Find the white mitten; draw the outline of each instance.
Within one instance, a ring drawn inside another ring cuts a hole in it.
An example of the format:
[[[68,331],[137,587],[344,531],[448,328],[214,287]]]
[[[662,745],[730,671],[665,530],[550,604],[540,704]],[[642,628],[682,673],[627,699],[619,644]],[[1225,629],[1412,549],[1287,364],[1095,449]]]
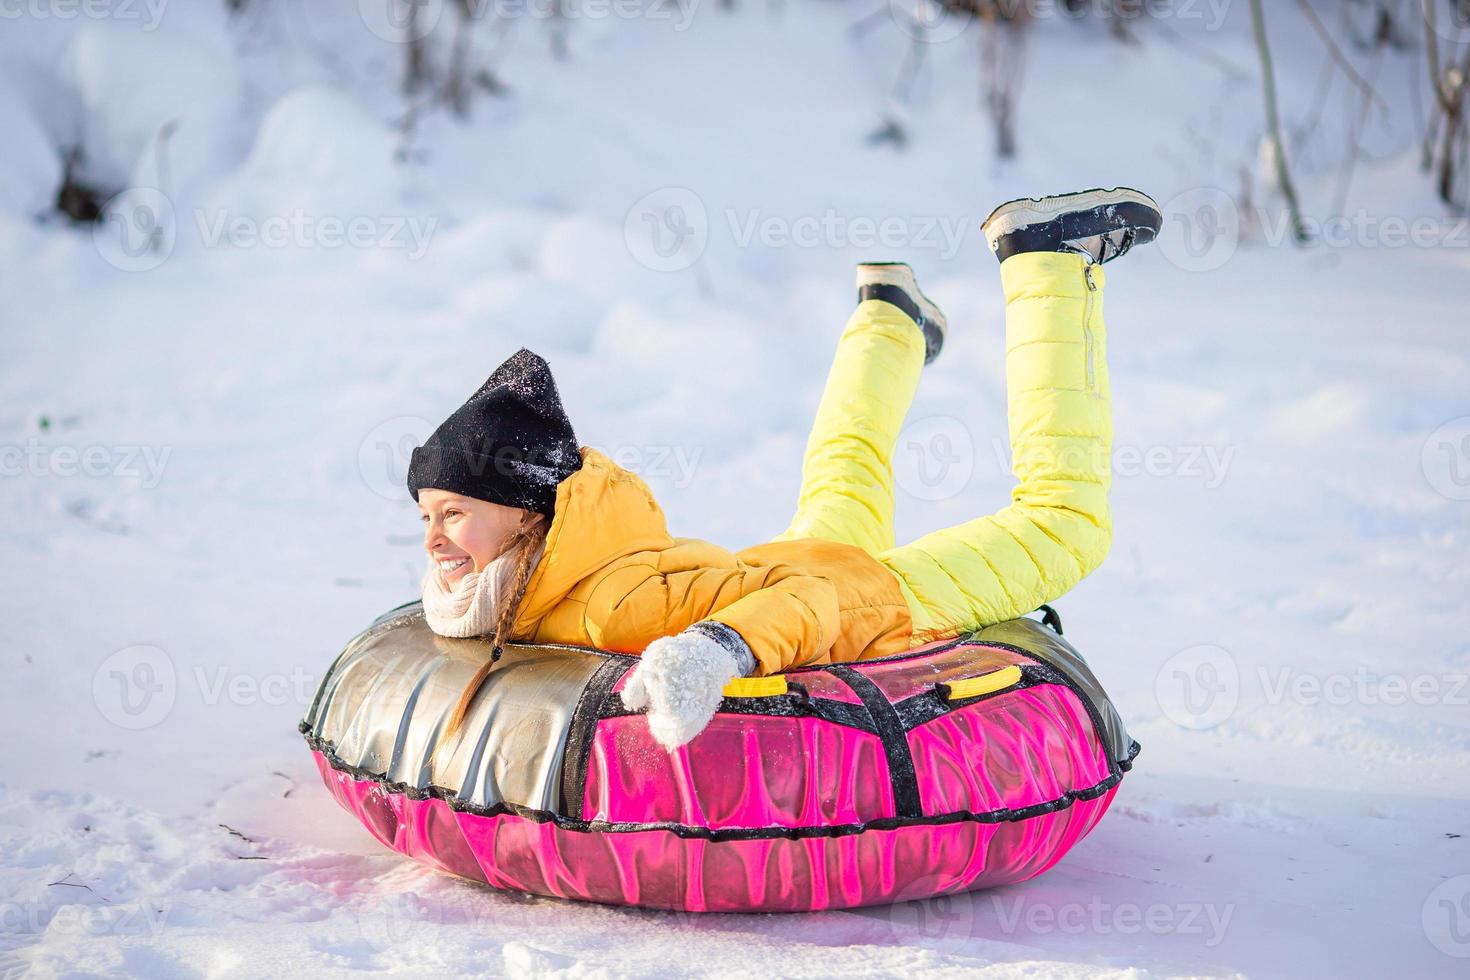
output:
[[[732,678],[748,675],[754,668],[755,659],[737,632],[722,624],[705,621],[676,635],[657,639],[646,647],[620,695],[625,705],[636,710],[646,707],[649,729],[657,741],[671,752],[695,737],[707,726],[721,704],[723,687]]]

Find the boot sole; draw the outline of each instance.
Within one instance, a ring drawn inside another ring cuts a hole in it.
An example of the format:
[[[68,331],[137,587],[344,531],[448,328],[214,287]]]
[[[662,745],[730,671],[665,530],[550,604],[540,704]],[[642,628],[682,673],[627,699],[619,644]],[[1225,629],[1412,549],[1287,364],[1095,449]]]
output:
[[[1109,189],[1095,188],[1073,193],[1036,198],[1022,198],[1005,203],[996,208],[982,224],[982,233],[993,250],[996,240],[1023,228],[1052,220],[1059,214],[1124,203],[1137,204],[1162,213],[1160,206],[1149,195],[1132,188],[1121,187]]]

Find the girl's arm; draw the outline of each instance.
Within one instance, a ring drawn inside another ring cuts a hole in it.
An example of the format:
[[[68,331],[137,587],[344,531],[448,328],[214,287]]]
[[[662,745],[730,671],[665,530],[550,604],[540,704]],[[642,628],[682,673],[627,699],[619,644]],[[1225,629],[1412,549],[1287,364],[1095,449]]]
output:
[[[840,622],[837,588],[826,578],[781,565],[749,569],[736,576],[727,567],[663,573],[650,566],[636,566],[609,577],[590,599],[584,615],[587,632],[595,644],[605,649],[638,652],[659,637],[675,634],[699,622],[717,622],[733,629],[748,646],[756,661],[755,675],[774,674],[812,662],[831,650]]]

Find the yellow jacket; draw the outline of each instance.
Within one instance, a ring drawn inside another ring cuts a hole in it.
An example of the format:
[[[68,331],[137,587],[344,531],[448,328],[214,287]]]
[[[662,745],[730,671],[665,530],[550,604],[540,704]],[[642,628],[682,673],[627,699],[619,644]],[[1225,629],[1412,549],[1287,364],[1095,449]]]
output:
[[[756,674],[772,674],[796,667],[886,656],[909,649],[912,629],[911,613],[896,576],[860,547],[815,538],[767,543],[733,553],[708,542],[670,536],[662,510],[644,481],[595,449],[582,448],[583,466],[559,485],[545,551],[529,582],[512,632],[517,640],[584,645],[639,654],[650,642],[706,619],[726,624],[742,635],[757,659]]]

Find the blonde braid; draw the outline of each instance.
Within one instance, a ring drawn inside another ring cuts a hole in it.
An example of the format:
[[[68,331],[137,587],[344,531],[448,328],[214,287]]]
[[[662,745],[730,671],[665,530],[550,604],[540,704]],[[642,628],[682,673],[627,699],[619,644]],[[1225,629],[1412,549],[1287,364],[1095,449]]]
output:
[[[547,522],[543,514],[528,511],[519,525],[507,538],[502,553],[512,557],[513,572],[507,579],[502,594],[497,597],[498,619],[492,635],[492,653],[471,678],[451,713],[439,743],[441,747],[457,733],[472,702],[500,656],[504,645],[512,640],[511,631],[533,570],[535,557],[546,536]]]

